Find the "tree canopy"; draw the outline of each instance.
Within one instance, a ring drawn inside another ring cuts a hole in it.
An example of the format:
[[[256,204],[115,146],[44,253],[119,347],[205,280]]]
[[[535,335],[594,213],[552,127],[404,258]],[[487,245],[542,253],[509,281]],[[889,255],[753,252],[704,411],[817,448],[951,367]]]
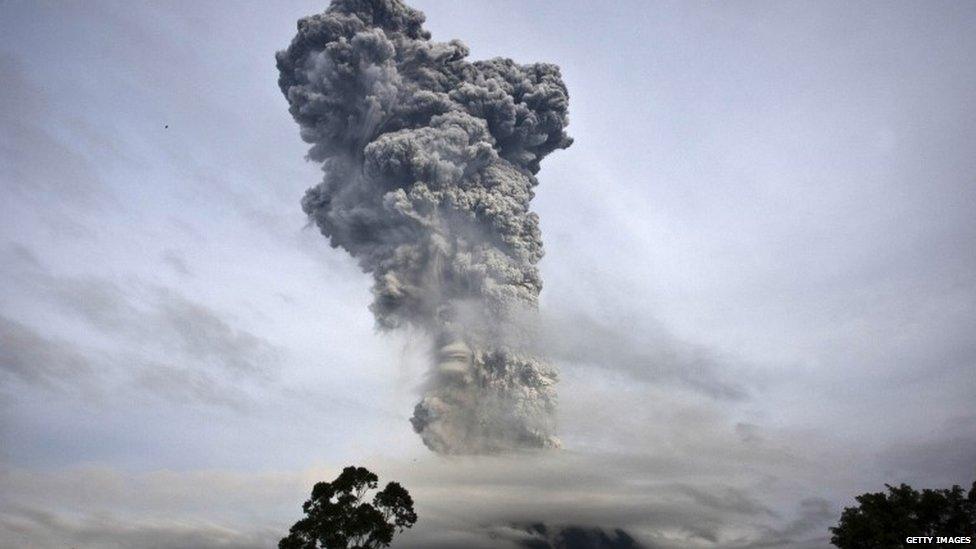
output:
[[[842,549],[882,549],[918,546],[905,541],[910,537],[925,536],[976,537],[976,481],[968,494],[958,484],[949,489],[924,489],[920,492],[905,484],[895,487],[885,484],[888,492],[866,493],[857,497],[858,506],[844,509],[838,526],[830,528],[832,544]]]
[[[378,476],[363,467],[345,467],[337,478],[331,482],[318,482],[313,488],[310,499],[303,504],[304,517],[291,527],[289,535],[279,542],[279,549],[373,549],[389,546],[395,534],[411,527],[417,520],[411,496],[399,483],[391,482],[373,496],[371,502],[365,500],[369,491],[377,488]]]

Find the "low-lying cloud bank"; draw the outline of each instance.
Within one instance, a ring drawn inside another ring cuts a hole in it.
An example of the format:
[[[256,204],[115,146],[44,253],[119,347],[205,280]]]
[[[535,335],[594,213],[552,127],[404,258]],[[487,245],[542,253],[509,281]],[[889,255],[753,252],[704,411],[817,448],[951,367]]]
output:
[[[569,397],[563,413],[570,450],[450,459],[423,453],[396,459],[377,457],[360,461],[385,479],[403,482],[416,500],[420,522],[397,540],[398,548],[498,547],[626,547],[675,548],[825,547],[826,529],[839,512],[835,488],[820,481],[826,476],[810,450],[818,441],[735,420],[726,401],[706,398],[692,391],[655,389],[628,376],[609,376],[603,371],[571,370],[564,383]],[[0,478],[0,546],[30,541],[38,547],[62,547],[66,541],[77,547],[271,547],[300,515],[300,507],[314,482],[334,477],[343,463],[330,463],[304,471],[253,472],[220,470],[131,472],[110,468],[78,468],[49,471],[8,468]],[[608,423],[606,414],[621,419]]]
[[[702,474],[699,463],[680,464],[663,457],[562,453],[448,460],[433,457],[415,461],[369,463],[386,478],[396,478],[408,486],[417,501],[420,523],[400,538],[399,547],[759,547],[764,546],[799,547],[821,540],[834,511],[824,499],[808,498],[795,508],[772,508],[762,490],[782,490],[775,481],[742,475]],[[0,507],[0,544],[15,546],[29,541],[36,547],[60,547],[67,543],[80,547],[256,547],[272,545],[300,513],[300,505],[313,481],[334,477],[337,466],[299,472],[271,473],[236,473],[217,471],[128,473],[111,469],[86,468],[51,472],[7,470],[0,479],[4,499]]]

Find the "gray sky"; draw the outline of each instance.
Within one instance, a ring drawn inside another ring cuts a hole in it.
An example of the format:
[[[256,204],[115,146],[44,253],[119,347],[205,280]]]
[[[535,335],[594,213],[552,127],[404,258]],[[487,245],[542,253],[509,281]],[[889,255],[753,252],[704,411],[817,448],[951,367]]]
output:
[[[296,519],[312,482],[331,478],[349,462],[371,466],[384,479],[400,479],[416,497],[421,520],[402,546],[494,545],[529,535],[512,525],[541,522],[625,529],[650,547],[824,547],[827,528],[856,494],[902,481],[933,488],[976,478],[976,106],[976,4],[960,2],[889,3],[411,2],[425,12],[435,40],[463,39],[475,59],[499,56],[560,64],[570,93],[572,147],[544,160],[536,201],[548,252],[542,263],[546,348],[562,370],[560,431],[567,450],[560,455],[446,460],[428,454],[407,423],[422,379],[424,343],[406,334],[376,334],[368,309],[370,278],[306,224],[298,200],[319,178],[277,87],[273,53],[290,42],[298,18],[326,7],[312,2],[43,3],[11,0],[0,3],[0,504],[0,545],[47,547],[258,547],[272,545]]]

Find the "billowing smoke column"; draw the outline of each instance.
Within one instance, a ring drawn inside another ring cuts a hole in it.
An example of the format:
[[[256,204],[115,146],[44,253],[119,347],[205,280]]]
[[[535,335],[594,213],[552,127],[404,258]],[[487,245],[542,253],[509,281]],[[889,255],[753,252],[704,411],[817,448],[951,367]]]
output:
[[[508,59],[469,62],[462,42],[434,43],[422,26],[424,15],[396,0],[335,0],[325,13],[301,19],[291,46],[277,54],[280,86],[304,140],[312,145],[307,157],[323,164],[324,181],[307,191],[301,205],[334,247],[345,248],[374,279],[372,310],[381,329],[416,326],[433,337],[432,367],[424,398],[417,404],[411,423],[429,449],[444,453],[478,453],[559,446],[553,431],[556,371],[528,353],[512,337],[514,320],[535,309],[542,282],[536,265],[543,254],[537,215],[528,210],[541,160],[554,150],[568,147],[572,141],[566,134],[568,96],[557,65],[546,64],[519,65]]]

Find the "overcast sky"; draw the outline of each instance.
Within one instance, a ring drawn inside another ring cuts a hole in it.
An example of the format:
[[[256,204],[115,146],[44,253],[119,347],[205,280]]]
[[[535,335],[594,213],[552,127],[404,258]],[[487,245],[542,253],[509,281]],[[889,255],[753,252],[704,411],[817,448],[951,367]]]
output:
[[[535,202],[548,254],[541,264],[547,351],[560,368],[560,433],[567,450],[554,455],[445,460],[429,454],[408,424],[423,376],[425,343],[405,333],[377,334],[368,308],[370,278],[308,226],[298,200],[320,178],[277,87],[273,53],[289,44],[298,18],[326,8],[315,2],[43,2],[5,0],[0,9],[0,545],[40,547],[267,547],[296,520],[313,481],[330,479],[347,463],[363,464],[412,490],[421,520],[402,546],[499,546],[535,536],[523,527],[533,523],[623,529],[648,547],[825,547],[828,528],[857,494],[899,481],[935,488],[976,480],[976,76],[976,4],[969,2],[416,2],[436,40],[462,39],[475,59],[500,56],[559,64],[569,89],[572,147],[545,159]]]

